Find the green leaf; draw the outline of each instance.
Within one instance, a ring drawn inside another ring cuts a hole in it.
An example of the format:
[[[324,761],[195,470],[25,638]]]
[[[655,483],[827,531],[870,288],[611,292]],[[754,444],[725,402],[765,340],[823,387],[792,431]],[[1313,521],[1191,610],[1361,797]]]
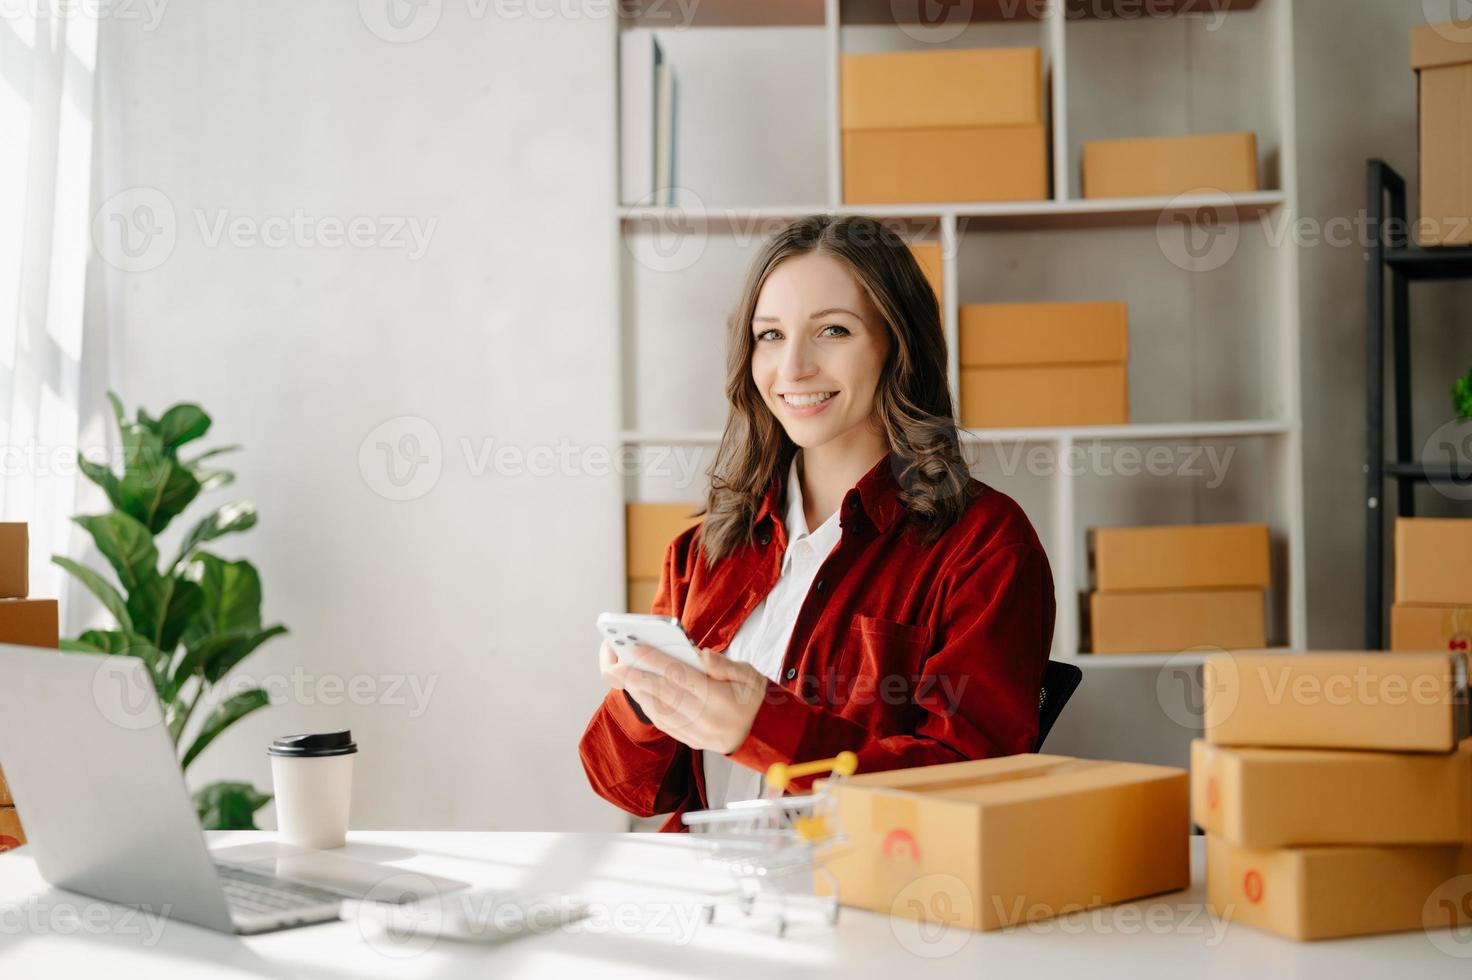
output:
[[[234,482],[235,476],[233,472],[221,469],[211,470],[196,469],[191,472],[199,483],[201,492],[207,492],[222,488]]]
[[[153,535],[141,522],[125,513],[114,512],[104,515],[84,515],[73,518],[74,522],[85,529],[91,536],[98,549],[113,567],[124,590],[131,594],[158,576],[157,570],[158,556]]]
[[[63,651],[94,653],[103,653],[107,652],[90,643],[77,639],[61,638],[59,641],[59,649]]]
[[[203,605],[204,593],[198,584],[177,576],[170,576],[163,580],[167,583],[167,599],[159,619],[155,642],[159,649],[171,651],[177,647],[185,631]]]
[[[167,707],[172,699],[172,694],[168,690],[165,658],[156,647],[143,638],[133,633],[121,630],[87,630],[77,640],[90,651],[125,656],[133,656],[143,660],[148,668],[161,701]]]
[[[269,696],[262,688],[252,688],[235,695],[218,706],[205,719],[198,734],[183,757],[181,764],[186,768],[222,732],[245,716],[269,704]]]
[[[123,405],[118,395],[113,391],[109,390],[106,396],[113,408],[115,419],[120,428],[125,427],[125,413]]]
[[[112,584],[99,573],[89,567],[62,556],[53,556],[52,562],[63,568],[85,585],[92,594],[97,597],[123,630],[132,631],[134,627],[124,599]]]
[[[79,467],[85,476],[92,482],[103,489],[114,507],[118,507],[120,500],[120,484],[116,475],[105,465],[88,460],[79,454],[78,459]]]
[[[204,602],[199,615],[185,633],[184,642],[192,646],[210,634],[260,630],[261,624],[261,587],[258,571],[246,560],[228,562],[209,552],[197,552],[188,568],[190,577],[199,584],[204,593]]]
[[[227,534],[242,532],[256,526],[257,516],[254,505],[248,501],[223,505],[196,524],[186,537],[172,567],[177,568],[189,559],[190,555],[201,545]]]
[[[179,446],[203,436],[211,426],[212,420],[197,404],[181,403],[168,409],[157,423],[155,430],[162,442],[165,449],[172,454]]]
[[[258,791],[248,782],[217,781],[206,786],[194,794],[194,802],[202,828],[206,830],[257,830],[253,814],[271,800],[272,796]]]
[[[1453,405],[1455,410],[1460,418],[1472,418],[1472,369],[1467,374],[1456,381],[1453,386],[1452,391]]]
[[[197,661],[206,680],[211,683],[218,682],[235,666],[262,644],[276,636],[285,634],[287,630],[285,626],[278,624],[266,629],[252,632],[240,631],[212,636],[199,645]]]
[[[173,517],[183,510],[199,492],[199,483],[190,471],[175,460],[159,435],[140,425],[125,424],[122,430],[123,472],[115,505],[142,523],[154,533],[160,533]]]
[[[219,455],[239,451],[244,448],[239,444],[226,445],[208,450],[183,463],[192,468],[204,461]]]

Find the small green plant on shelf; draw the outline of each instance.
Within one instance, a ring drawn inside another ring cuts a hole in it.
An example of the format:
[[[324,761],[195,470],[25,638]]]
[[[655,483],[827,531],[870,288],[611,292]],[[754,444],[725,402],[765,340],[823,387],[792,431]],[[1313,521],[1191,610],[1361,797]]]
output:
[[[116,394],[108,392],[121,438],[122,471],[82,458],[78,463],[85,476],[104,491],[113,508],[108,514],[74,516],[73,520],[88,533],[117,578],[116,585],[98,570],[60,555],[51,558],[95,595],[116,623],[113,629],[91,629],[61,643],[63,649],[139,657],[146,664],[164,712],[164,720],[185,769],[230,726],[269,703],[267,692],[257,686],[231,694],[191,725],[196,708],[209,703],[228,673],[265,642],[288,631],[281,624],[263,627],[260,610],[262,594],[259,573],[247,560],[230,561],[204,549],[208,542],[253,528],[258,518],[249,502],[224,503],[197,521],[184,536],[176,556],[161,565],[157,538],[200,494],[232,483],[234,473],[205,464],[239,446],[217,447],[182,459],[180,449],[205,435],[213,421],[197,404],[176,403],[155,420],[143,407],[130,419]],[[193,797],[205,829],[255,829],[254,814],[272,798],[246,782],[220,781],[204,786]]]
[[[1472,368],[1467,374],[1456,380],[1451,391],[1454,408],[1459,418],[1472,419]]]

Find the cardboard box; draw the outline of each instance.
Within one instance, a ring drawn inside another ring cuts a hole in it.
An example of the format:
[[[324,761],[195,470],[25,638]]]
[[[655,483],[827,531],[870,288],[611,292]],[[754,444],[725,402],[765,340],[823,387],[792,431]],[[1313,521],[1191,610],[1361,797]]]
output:
[[[693,514],[702,506],[697,503],[645,503],[631,502],[626,504],[626,572],[629,579],[650,578],[657,580],[661,577],[666,552],[670,542],[688,527],[703,519]]]
[[[26,840],[21,823],[14,807],[10,806],[0,806],[0,852],[15,849],[25,844]]]
[[[1206,739],[1213,744],[1396,751],[1450,752],[1469,732],[1467,704],[1467,661],[1449,654],[1317,653],[1301,654],[1238,653],[1209,656],[1203,664],[1204,726]]]
[[[1042,123],[1044,102],[1041,51],[1038,47],[843,54],[841,61],[841,125],[844,130],[943,127],[970,127]]]
[[[962,426],[982,428],[1124,424],[1128,421],[1128,370],[1124,364],[1083,364],[960,368],[960,413]]]
[[[1219,837],[1207,835],[1207,899],[1213,914],[1300,941],[1472,924],[1471,881],[1463,876],[1472,870],[1472,849],[1464,846],[1368,847],[1338,846],[1272,850],[1239,848]]]
[[[1268,527],[1260,522],[1099,528],[1089,531],[1089,552],[1097,591],[1144,591],[1190,589],[1264,589],[1270,585],[1270,539]]]
[[[1448,754],[1235,747],[1217,746],[1197,738],[1191,746],[1192,818],[1203,829],[1236,845],[1263,848],[1328,844],[1374,845],[1472,843],[1472,740],[1464,740],[1455,752]]]
[[[1397,652],[1426,651],[1472,654],[1472,606],[1438,605],[1415,605],[1398,603],[1391,606],[1391,650]]]
[[[627,600],[629,612],[648,614],[651,610],[657,591],[659,582],[659,578],[632,578],[627,580]]]
[[[1419,243],[1424,246],[1472,245],[1472,42],[1472,22],[1452,24],[1421,25],[1411,31],[1411,62],[1418,75],[1421,220],[1417,224]]]
[[[54,599],[0,599],[0,643],[40,647],[56,648],[59,644],[58,602]]]
[[[961,366],[1002,366],[1107,363],[1118,364],[1128,361],[1128,306],[1122,302],[1057,302],[963,305],[960,310],[959,352]]]
[[[1095,592],[1090,595],[1090,626],[1093,654],[1145,652],[1177,652],[1206,645],[1223,649],[1259,649],[1266,645],[1265,595],[1262,589],[1233,590],[1180,590],[1149,592]]]
[[[915,258],[922,272],[934,291],[938,303],[944,304],[943,277],[943,261],[941,253],[941,246],[937,243],[911,243],[908,247]]]
[[[985,930],[1188,887],[1188,782],[1183,770],[1158,766],[1025,754],[1008,757],[858,775],[834,784],[837,813],[851,844],[828,861],[843,904],[914,919],[946,914],[947,924]]]
[[[0,598],[24,598],[29,594],[28,571],[28,525],[23,522],[0,522]]]
[[[1047,135],[1042,123],[1007,126],[844,130],[842,137],[844,203],[855,204],[1041,200],[1048,198]]]
[[[1472,519],[1424,518],[1399,517],[1395,526],[1395,603],[1472,605]]]
[[[1245,193],[1259,190],[1255,133],[1240,132],[1194,136],[1090,141],[1083,144],[1083,191],[1085,198],[1171,197],[1195,191]]]

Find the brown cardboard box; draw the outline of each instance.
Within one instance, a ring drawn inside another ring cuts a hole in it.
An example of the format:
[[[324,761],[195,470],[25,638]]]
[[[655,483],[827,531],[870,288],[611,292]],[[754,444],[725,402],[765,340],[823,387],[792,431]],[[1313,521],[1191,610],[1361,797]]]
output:
[[[1209,656],[1203,664],[1204,719],[1205,737],[1212,744],[1400,751],[1449,752],[1469,733],[1467,705],[1467,660],[1450,654],[1316,653],[1300,654],[1238,653]]]
[[[1426,518],[1400,518],[1395,521],[1395,603],[1472,605],[1472,519]]]
[[[1041,122],[1021,125],[949,128],[846,129],[842,135],[844,202],[850,204],[1041,200],[1048,198],[1047,134]]]
[[[841,64],[842,128],[846,130],[940,127],[976,127],[1044,122],[1041,49],[1035,47],[1005,48],[843,54]]]
[[[1419,243],[1425,246],[1472,244],[1472,21],[1449,24],[1422,25],[1411,31],[1411,61],[1418,74],[1421,220],[1417,223]]]
[[[660,578],[668,546],[683,530],[702,519],[692,514],[702,506],[697,503],[647,503],[631,502],[626,504],[626,573],[629,578]]]
[[[1097,591],[1266,588],[1270,585],[1269,530],[1264,523],[1230,523],[1096,528],[1089,533],[1090,553]]]
[[[1264,591],[1260,589],[1232,590],[1178,590],[1147,592],[1095,592],[1090,595],[1090,622],[1093,653],[1176,652],[1203,646],[1231,649],[1259,649],[1266,645]]]
[[[1098,363],[1120,363],[1128,360],[1128,304],[1112,302],[1074,302],[983,304],[963,305],[960,310],[959,352],[961,366],[999,366]]]
[[[960,410],[962,426],[982,428],[1003,427],[1108,425],[1128,423],[1128,373],[1125,364],[1071,364],[991,367],[963,367],[960,372]]]
[[[1083,145],[1083,191],[1085,198],[1152,197],[1172,197],[1194,191],[1241,193],[1259,190],[1256,139],[1252,131],[1193,136],[1089,141]]]
[[[1472,654],[1472,605],[1417,605],[1397,603],[1391,606],[1391,650],[1398,652],[1420,651],[1451,652],[1466,655]]]
[[[1472,881],[1465,877],[1472,868],[1472,847],[1449,845],[1401,847],[1334,846],[1271,850],[1238,848],[1220,837],[1207,835],[1207,898],[1213,914],[1232,922],[1239,922],[1293,939],[1307,940],[1443,927],[1454,924],[1464,929],[1472,920],[1472,896],[1467,893]]]
[[[1385,845],[1472,842],[1472,739],[1464,740],[1453,754],[1220,747],[1197,738],[1191,748],[1192,817],[1196,825],[1237,845],[1262,848],[1327,844]]]
[[[26,844],[26,839],[15,808],[11,806],[0,806],[0,852],[14,849]]]
[[[0,522],[0,598],[24,598],[29,594],[28,583],[28,525],[23,522]]]
[[[909,918],[931,918],[944,911],[949,924],[984,930],[1179,889],[1188,886],[1188,786],[1183,770],[1158,766],[1025,754],[1007,757],[858,775],[834,784],[838,817],[851,845],[828,861],[843,904]]]
[[[941,246],[937,243],[911,243],[908,247],[914,256],[922,272],[934,291],[938,303],[944,304],[943,277],[943,261],[941,253]]]
[[[57,648],[59,641],[58,601],[54,599],[0,599],[0,643],[4,643],[40,647]]]

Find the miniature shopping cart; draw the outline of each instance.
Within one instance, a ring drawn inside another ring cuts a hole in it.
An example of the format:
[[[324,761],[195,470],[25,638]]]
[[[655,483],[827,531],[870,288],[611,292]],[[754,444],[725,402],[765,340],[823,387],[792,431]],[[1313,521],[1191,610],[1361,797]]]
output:
[[[788,907],[814,905],[832,925],[838,918],[838,889],[836,879],[824,865],[825,858],[847,842],[834,805],[834,784],[855,772],[858,758],[851,752],[843,752],[834,758],[792,765],[773,764],[764,775],[770,797],[734,803],[724,808],[684,813],[682,822],[703,840],[706,860],[725,867],[737,881],[734,890],[711,897],[704,906],[705,922],[714,923],[718,906],[734,905],[749,917],[763,894],[776,901],[777,936],[786,934]],[[794,779],[825,772],[832,773],[824,785],[806,795],[783,796]],[[793,876],[809,872],[823,879],[827,895],[794,893],[789,889]]]

